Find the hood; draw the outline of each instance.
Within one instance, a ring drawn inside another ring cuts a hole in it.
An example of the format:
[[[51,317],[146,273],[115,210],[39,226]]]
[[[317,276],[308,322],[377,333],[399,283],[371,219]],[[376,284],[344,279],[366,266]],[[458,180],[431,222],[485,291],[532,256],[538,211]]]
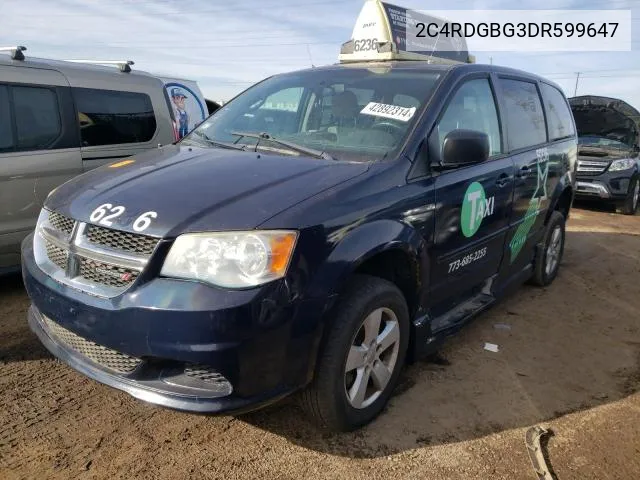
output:
[[[91,213],[103,204],[124,207],[124,212],[107,220],[113,222],[111,228],[136,233],[133,227],[135,220],[146,212],[156,212],[156,217],[142,234],[170,238],[186,232],[253,229],[271,217],[314,195],[365,172],[369,164],[340,162],[310,158],[260,154],[222,149],[205,149],[175,145],[171,145],[93,170],[69,181],[52,192],[46,202],[47,207],[79,221],[90,222]]]
[[[581,96],[568,99],[574,116],[579,137],[592,136],[604,137],[622,142],[632,149],[637,145],[640,139],[638,124],[640,120],[640,112],[624,101],[612,98],[596,96]],[[604,146],[595,148],[586,146],[580,146],[581,153],[590,154],[593,150],[594,156],[598,156],[598,149],[603,156],[607,156],[607,152],[620,151],[619,149]]]

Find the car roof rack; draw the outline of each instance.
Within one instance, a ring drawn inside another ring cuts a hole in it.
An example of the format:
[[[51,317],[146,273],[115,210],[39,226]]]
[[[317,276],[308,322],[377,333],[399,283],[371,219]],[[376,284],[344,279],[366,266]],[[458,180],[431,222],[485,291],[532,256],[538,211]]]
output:
[[[0,52],[11,52],[11,59],[16,60],[22,61],[26,58],[22,52],[28,49],[24,46],[11,46],[9,47],[0,47]]]
[[[80,63],[98,65],[116,65],[122,73],[129,73],[132,71],[131,66],[134,65],[134,61],[130,60],[94,60],[84,59],[78,60],[74,59],[65,60],[63,61],[74,63]],[[25,61],[25,56],[23,52],[28,48],[24,46],[8,46],[6,47],[0,47],[0,53],[5,52],[9,52],[12,60]]]
[[[130,73],[132,70],[130,65],[134,65],[134,61],[130,60],[84,60],[86,59],[78,60],[66,60],[64,61],[75,63],[81,63],[97,65],[113,65],[118,66],[119,70],[124,73]]]

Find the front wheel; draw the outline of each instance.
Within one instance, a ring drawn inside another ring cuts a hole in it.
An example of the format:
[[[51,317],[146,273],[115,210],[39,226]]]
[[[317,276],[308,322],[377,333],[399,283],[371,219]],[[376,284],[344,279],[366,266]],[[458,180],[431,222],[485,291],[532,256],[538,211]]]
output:
[[[565,235],[565,217],[558,211],[553,211],[547,225],[541,250],[535,261],[534,268],[534,273],[532,279],[532,283],[539,286],[547,286],[551,284],[557,275],[564,251]]]
[[[330,328],[319,357],[313,382],[301,395],[302,405],[310,417],[320,426],[336,431],[349,431],[368,423],[379,414],[392,394],[404,363],[409,341],[409,313],[404,296],[394,284],[380,278],[356,274],[334,311],[335,317],[329,320]]]
[[[628,215],[633,215],[637,212],[640,196],[640,177],[637,175],[635,175],[630,182],[629,188],[626,199],[620,204],[619,209],[623,214]]]

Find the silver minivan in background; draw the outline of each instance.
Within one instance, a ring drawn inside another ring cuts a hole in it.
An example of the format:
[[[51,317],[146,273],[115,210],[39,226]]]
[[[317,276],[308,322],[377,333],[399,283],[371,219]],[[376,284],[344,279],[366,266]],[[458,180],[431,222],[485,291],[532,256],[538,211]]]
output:
[[[11,47],[5,56],[0,54],[0,274],[20,268],[20,243],[34,227],[43,202],[50,191],[70,178],[94,168],[176,140],[175,114],[163,80],[150,74],[131,70],[130,62],[122,62],[112,66],[26,58],[22,52],[25,47]]]

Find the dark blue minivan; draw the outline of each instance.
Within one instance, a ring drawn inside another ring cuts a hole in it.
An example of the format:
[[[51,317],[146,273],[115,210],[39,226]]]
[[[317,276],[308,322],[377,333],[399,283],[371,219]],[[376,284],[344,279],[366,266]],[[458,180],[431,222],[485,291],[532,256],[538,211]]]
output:
[[[211,413],[236,413],[255,409],[299,391],[301,403],[315,421],[333,430],[352,430],[374,419],[392,394],[403,365],[435,351],[441,341],[516,285],[528,281],[547,286],[555,279],[563,254],[566,222],[574,196],[577,144],[574,121],[565,96],[555,84],[521,71],[484,65],[432,65],[424,61],[391,61],[343,64],[278,75],[258,83],[219,109],[180,142],[96,169],[64,184],[49,195],[34,233],[23,242],[23,276],[31,301],[29,325],[54,355],[83,374],[149,402],[180,410]]]

